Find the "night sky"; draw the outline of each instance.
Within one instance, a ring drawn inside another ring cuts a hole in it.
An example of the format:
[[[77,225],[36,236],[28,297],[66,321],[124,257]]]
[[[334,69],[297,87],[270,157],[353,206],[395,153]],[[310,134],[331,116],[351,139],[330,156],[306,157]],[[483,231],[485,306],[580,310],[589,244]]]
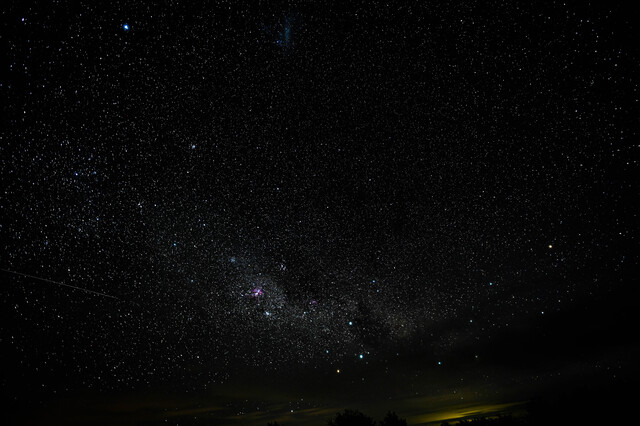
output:
[[[500,412],[522,413],[530,402],[552,394],[573,404],[572,415],[596,409],[603,413],[628,409],[616,391],[637,379],[639,350],[636,332],[638,247],[640,79],[637,14],[612,2],[502,2],[292,2],[287,4],[224,2],[10,2],[1,12],[0,218],[1,384],[9,424],[220,424],[224,425],[321,424],[343,408],[358,409],[377,418],[392,409],[412,425]]]

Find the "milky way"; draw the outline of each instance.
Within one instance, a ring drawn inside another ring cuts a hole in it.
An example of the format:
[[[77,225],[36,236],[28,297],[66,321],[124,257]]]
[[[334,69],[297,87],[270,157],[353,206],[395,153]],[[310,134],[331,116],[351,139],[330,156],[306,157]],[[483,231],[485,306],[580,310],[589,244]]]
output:
[[[3,309],[10,320],[2,331],[3,351],[11,355],[23,390],[119,390],[167,382],[189,389],[233,380],[236,375],[303,371],[325,376],[340,371],[378,371],[411,362],[438,369],[461,357],[473,363],[507,330],[534,324],[617,290],[637,258],[637,216],[631,207],[637,199],[638,51],[615,24],[622,14],[593,7],[579,10],[553,1],[545,6],[492,1],[487,7],[476,4],[314,7],[306,4],[278,10],[227,5],[151,7],[140,1],[114,5],[13,5],[3,13],[3,45],[6,55],[2,94],[0,261]]]

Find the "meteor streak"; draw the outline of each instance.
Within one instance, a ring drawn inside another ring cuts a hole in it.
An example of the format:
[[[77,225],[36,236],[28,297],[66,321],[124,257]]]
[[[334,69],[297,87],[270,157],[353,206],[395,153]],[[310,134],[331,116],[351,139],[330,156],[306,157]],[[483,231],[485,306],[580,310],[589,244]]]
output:
[[[118,297],[99,292],[80,287],[75,286],[61,282],[39,277],[31,275],[9,270],[5,269],[0,269],[1,271],[16,275],[33,279],[39,281],[50,283],[75,289],[94,294],[118,300],[120,300]]]

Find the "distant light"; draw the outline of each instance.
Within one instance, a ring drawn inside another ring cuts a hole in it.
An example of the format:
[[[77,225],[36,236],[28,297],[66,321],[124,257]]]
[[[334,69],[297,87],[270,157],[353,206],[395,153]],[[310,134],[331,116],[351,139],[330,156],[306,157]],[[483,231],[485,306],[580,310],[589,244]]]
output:
[[[336,372],[338,374],[340,374],[341,370],[339,369],[337,369]]]
[[[492,286],[493,286],[493,282],[489,282],[489,285]]]
[[[360,354],[359,357],[361,359],[363,359],[363,354]]]
[[[268,310],[266,313],[265,311],[265,316],[270,316],[271,314]]]
[[[550,243],[548,246],[549,249],[552,249],[553,247]]]
[[[349,326],[352,326],[354,324],[352,323],[354,322],[350,321],[348,322]]]
[[[122,27],[124,31],[129,31],[130,28],[128,24],[126,23],[124,23]]]
[[[437,362],[438,365],[442,365],[442,362],[440,361]]]

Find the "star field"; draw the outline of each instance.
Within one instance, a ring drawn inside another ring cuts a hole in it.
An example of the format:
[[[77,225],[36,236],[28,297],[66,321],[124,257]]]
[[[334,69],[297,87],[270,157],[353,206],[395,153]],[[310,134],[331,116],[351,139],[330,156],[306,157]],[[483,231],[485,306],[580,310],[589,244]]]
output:
[[[564,330],[588,312],[604,318],[629,296],[637,267],[638,135],[638,50],[632,41],[635,28],[621,8],[554,2],[530,4],[495,1],[487,5],[474,2],[374,4],[292,4],[287,8],[219,2],[205,5],[120,2],[106,5],[13,3],[2,12],[4,63],[0,86],[3,102],[1,141],[0,298],[5,316],[1,346],[14,372],[1,383],[14,402],[89,391],[118,393],[163,386],[193,392],[259,377],[302,378],[319,384],[342,379],[356,387],[404,380],[414,396],[453,390],[446,380],[469,381],[484,388],[475,397],[507,382],[499,367],[509,365],[505,341],[519,339],[531,330]],[[519,386],[534,386],[555,374],[553,359],[539,371],[518,370]],[[579,367],[588,372],[627,368],[625,362],[593,354]],[[228,403],[242,416],[266,404],[248,396],[245,403]],[[282,411],[318,408],[310,398]],[[537,365],[536,354],[516,352],[525,365]],[[608,353],[609,343],[591,343],[595,354]],[[550,354],[555,340],[543,341],[542,358]],[[584,321],[584,335],[600,322]]]

